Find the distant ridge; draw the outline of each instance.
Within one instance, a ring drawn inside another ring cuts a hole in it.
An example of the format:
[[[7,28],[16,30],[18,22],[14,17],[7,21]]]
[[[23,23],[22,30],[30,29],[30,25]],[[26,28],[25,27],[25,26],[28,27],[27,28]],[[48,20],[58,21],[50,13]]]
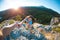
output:
[[[34,16],[35,18],[37,18],[38,21],[41,23],[45,22],[45,23],[47,22],[48,23],[52,17],[60,17],[60,14],[53,10],[52,9],[47,8],[43,6],[40,6],[40,7],[34,7],[34,6],[33,7],[21,7],[21,8],[19,8],[19,12],[17,12],[15,11],[15,12],[13,12],[13,9],[10,9],[3,11],[0,12],[0,17],[1,19],[0,19],[0,22],[1,22],[12,17],[16,16],[16,15],[20,14],[20,15],[31,15]],[[41,21],[41,20],[43,20]],[[44,21],[44,20],[46,20]],[[45,21],[47,21],[45,22]],[[45,18],[45,19],[44,18]],[[43,19],[44,19],[44,20]],[[47,20],[48,19],[48,20]],[[39,20],[40,20],[40,21]],[[43,22],[42,21],[43,21]]]

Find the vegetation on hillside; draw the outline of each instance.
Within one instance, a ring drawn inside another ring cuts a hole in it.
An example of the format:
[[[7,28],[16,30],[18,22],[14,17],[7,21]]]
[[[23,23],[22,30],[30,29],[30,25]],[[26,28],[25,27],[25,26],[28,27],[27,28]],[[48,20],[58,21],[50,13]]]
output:
[[[21,21],[22,19],[20,15],[18,15],[13,18],[13,19],[17,21]]]
[[[60,27],[56,27],[52,29],[54,31],[60,33]]]
[[[21,10],[22,12],[20,12],[20,9],[19,12],[17,12],[16,11],[15,12],[12,9],[9,9],[10,10],[2,11],[2,12],[0,12],[0,17],[2,17],[2,19],[0,19],[0,22],[1,22],[12,17],[16,16],[16,15],[20,15],[20,18],[17,18],[17,17],[19,17],[19,16],[16,17],[15,20],[20,20],[23,19],[24,17],[28,15],[32,15],[36,19],[36,22],[42,23],[42,24],[49,24],[52,17],[60,17],[60,14],[58,14],[56,11],[54,11],[52,9],[48,9],[48,8],[41,6],[40,7],[22,7],[21,9],[23,9]],[[23,10],[23,11],[22,10]],[[13,11],[13,12],[12,12]],[[16,19],[17,18],[17,19]]]

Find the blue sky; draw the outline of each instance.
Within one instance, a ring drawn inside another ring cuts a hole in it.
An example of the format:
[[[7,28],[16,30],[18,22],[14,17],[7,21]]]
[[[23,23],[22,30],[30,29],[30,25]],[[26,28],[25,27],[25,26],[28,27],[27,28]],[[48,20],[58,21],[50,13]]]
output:
[[[44,6],[48,8],[52,9],[57,12],[60,13],[60,0],[0,0],[0,11],[6,10],[12,8],[16,8],[24,6]]]

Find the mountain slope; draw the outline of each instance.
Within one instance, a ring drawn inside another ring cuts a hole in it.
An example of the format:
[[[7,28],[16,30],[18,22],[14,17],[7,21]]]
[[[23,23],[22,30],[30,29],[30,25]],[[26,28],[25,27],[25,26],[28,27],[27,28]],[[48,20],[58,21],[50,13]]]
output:
[[[10,18],[15,16],[19,14],[24,16],[29,15],[35,16],[33,17],[36,18],[37,22],[45,24],[49,24],[50,21],[52,17],[60,17],[60,14],[59,14],[51,9],[47,8],[43,6],[39,6],[41,7],[23,7],[19,8],[19,11],[14,11],[13,9],[9,9],[5,11],[0,12],[0,17],[2,17],[2,19],[0,19],[0,22],[2,22],[2,21]]]

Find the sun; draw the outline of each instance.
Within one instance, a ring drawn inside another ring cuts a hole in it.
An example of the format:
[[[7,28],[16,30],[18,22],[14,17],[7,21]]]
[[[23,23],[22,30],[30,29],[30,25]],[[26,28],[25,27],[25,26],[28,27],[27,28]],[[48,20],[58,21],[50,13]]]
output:
[[[13,10],[18,10],[20,8],[15,6],[11,8],[15,9]]]
[[[12,9],[17,10],[18,10],[21,6],[17,4],[13,4],[11,7]]]

